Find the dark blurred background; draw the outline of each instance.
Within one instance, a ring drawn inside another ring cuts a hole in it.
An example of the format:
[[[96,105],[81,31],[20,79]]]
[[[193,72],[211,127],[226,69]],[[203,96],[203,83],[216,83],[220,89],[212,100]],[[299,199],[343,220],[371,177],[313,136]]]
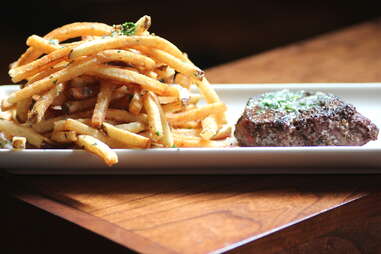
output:
[[[144,14],[152,16],[153,24],[150,31],[166,38],[173,42],[183,50],[188,53],[193,61],[202,68],[206,68],[224,63],[246,56],[254,54],[293,42],[309,38],[316,35],[377,17],[381,14],[381,2],[365,0],[352,3],[348,1],[321,1],[316,0],[304,1],[293,0],[261,1],[201,1],[197,0],[189,1],[162,1],[82,0],[68,0],[64,1],[8,1],[2,4],[0,22],[1,37],[0,42],[0,83],[10,82],[7,73],[9,63],[15,60],[26,49],[25,40],[31,34],[43,35],[57,27],[74,21],[97,21],[112,24],[117,24],[126,21],[135,21]]]

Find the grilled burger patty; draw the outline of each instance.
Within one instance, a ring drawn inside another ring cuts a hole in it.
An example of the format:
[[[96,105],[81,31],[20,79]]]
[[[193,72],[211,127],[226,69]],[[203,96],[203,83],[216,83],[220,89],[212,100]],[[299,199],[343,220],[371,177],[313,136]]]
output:
[[[320,92],[312,92],[299,90],[295,91],[282,90],[263,94],[250,98],[247,104],[243,114],[237,122],[234,134],[240,146],[326,146],[330,145],[341,146],[361,146],[372,140],[376,140],[379,132],[378,128],[367,118],[360,114],[353,105],[346,103],[336,96],[331,94]]]

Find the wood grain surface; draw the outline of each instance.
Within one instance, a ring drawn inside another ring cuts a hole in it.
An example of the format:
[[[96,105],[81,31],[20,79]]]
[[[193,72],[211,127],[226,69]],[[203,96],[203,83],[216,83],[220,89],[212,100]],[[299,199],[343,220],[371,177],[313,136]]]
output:
[[[322,175],[300,175],[278,176],[256,176],[29,176],[10,176],[8,182],[10,195],[65,219],[128,248],[143,253],[201,253],[230,251],[242,253],[379,253],[381,240],[380,176]],[[381,81],[381,22],[377,20],[266,53],[212,69],[207,74],[213,82],[221,83],[242,82],[350,82]]]

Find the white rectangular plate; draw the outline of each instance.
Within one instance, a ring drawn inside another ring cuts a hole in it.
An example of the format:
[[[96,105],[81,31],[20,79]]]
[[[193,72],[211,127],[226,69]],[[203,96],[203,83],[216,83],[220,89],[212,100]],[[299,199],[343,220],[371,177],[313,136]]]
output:
[[[138,150],[116,150],[119,158],[119,163],[109,168],[97,157],[85,151],[79,150],[45,149],[18,151],[0,150],[0,168],[5,171],[16,174],[262,174],[327,173],[381,173],[381,139],[360,147],[334,147],[330,146],[318,147],[265,147],[207,148],[181,148]],[[350,83],[340,84],[336,83],[322,84],[256,84],[244,85],[240,84],[222,85],[214,85],[215,89],[229,108],[228,117],[230,122],[234,124],[242,112],[249,97],[266,92],[284,88],[293,89],[318,90],[335,94],[356,106],[359,111],[374,122],[377,126],[381,128],[381,83]],[[0,91],[0,98],[17,89],[12,86],[1,86]]]

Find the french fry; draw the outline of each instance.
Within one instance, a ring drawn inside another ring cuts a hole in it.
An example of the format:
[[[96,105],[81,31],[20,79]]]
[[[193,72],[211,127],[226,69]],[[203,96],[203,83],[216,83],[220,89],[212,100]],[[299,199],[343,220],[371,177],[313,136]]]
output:
[[[149,92],[157,106],[157,107],[159,110],[160,118],[163,131],[163,136],[161,139],[161,143],[166,147],[171,147],[174,145],[174,141],[172,132],[168,122],[164,111],[162,108],[156,95],[150,92]]]
[[[39,134],[32,129],[27,127],[22,126],[17,124],[12,121],[1,119],[0,120],[0,131],[10,136],[18,136],[25,137],[30,144],[38,148],[40,148],[45,145],[43,144],[50,143],[52,142],[47,138]]]
[[[135,31],[135,35],[145,35],[150,27],[151,25],[151,20],[150,16],[144,15],[146,16],[141,17],[135,24],[136,26]]]
[[[55,123],[61,120],[65,120],[70,118],[74,119],[91,117],[92,113],[92,111],[82,111],[84,112],[80,112],[73,114],[67,115],[63,115],[48,119],[40,121],[39,123],[32,124],[32,127],[36,132],[41,133],[45,133],[50,131],[53,130],[54,126]]]
[[[61,66],[59,67],[55,67],[49,68],[46,70],[42,71],[35,75],[29,78],[28,81],[25,86],[27,86],[35,82],[47,77],[48,76],[61,70],[65,67]]]
[[[188,121],[184,122],[170,122],[172,127],[174,128],[178,128],[191,129],[201,128],[201,121]]]
[[[140,94],[140,92],[136,91],[133,96],[130,102],[129,107],[129,112],[130,112],[135,115],[138,115],[141,111],[143,107],[143,103],[142,98]]]
[[[199,137],[194,137],[186,135],[182,135],[176,134],[175,136],[174,134],[175,146],[178,147],[202,147],[219,148],[228,147],[229,143],[224,140],[215,141],[213,140],[205,140]]]
[[[119,49],[128,47],[132,47],[131,48],[144,46],[144,47],[160,49],[186,62],[187,57],[174,45],[170,42],[158,36],[117,36],[119,37],[114,37],[98,39],[92,41],[88,41],[74,48],[69,57],[71,59],[75,59],[79,57],[89,55],[93,55],[101,51],[109,49]]]
[[[115,125],[115,127],[125,130],[135,133],[138,133],[146,130],[146,125],[140,122],[129,122],[131,123],[121,124]]]
[[[147,54],[158,62],[161,62],[171,67],[177,71],[178,72],[182,73],[187,76],[200,80],[202,80],[204,76],[204,72],[197,67],[192,64],[185,62],[170,54],[162,50],[158,49],[151,49],[146,51]]]
[[[46,39],[55,39],[59,41],[59,42],[78,37],[83,36],[91,35],[100,36],[109,35],[113,31],[112,27],[105,24],[93,22],[75,22],[77,23],[72,23],[61,27],[54,30],[43,37]],[[29,63],[33,61],[44,53],[31,47],[15,62],[14,67],[22,66]]]
[[[70,130],[82,135],[89,135],[105,143],[109,146],[113,148],[127,148],[124,144],[114,140],[109,137],[104,135],[103,133],[96,129],[91,127],[80,121],[72,119],[66,119],[64,125],[64,130]]]
[[[185,88],[190,89],[190,88],[192,84],[192,82],[190,78],[185,75],[181,73],[177,73],[174,78],[174,83],[179,84]]]
[[[155,66],[156,65],[155,61],[148,57],[141,54],[140,54],[125,50],[115,50],[109,49],[111,50],[106,50],[99,52],[96,56],[99,61],[103,63],[107,62],[118,61],[124,62],[137,67],[137,68],[145,70],[152,70]]]
[[[79,135],[77,141],[78,146],[82,146],[87,150],[95,154],[104,160],[108,166],[112,166],[118,162],[118,158],[115,152],[106,144],[96,138],[93,137],[88,135]]]
[[[54,122],[54,125],[53,132],[61,132],[67,130],[65,129],[66,119],[62,119],[64,120],[59,120]]]
[[[28,113],[31,107],[33,102],[32,98],[28,98],[18,102],[16,108],[16,117],[19,123],[24,123],[27,121],[28,117]]]
[[[106,134],[113,139],[121,142],[125,144],[130,147],[137,148],[148,148],[150,145],[150,139],[148,138],[123,129],[119,128],[107,123],[103,123],[103,129]]]
[[[202,81],[196,80],[196,83],[201,93],[205,99],[207,103],[211,104],[212,103],[217,103],[221,101],[219,97],[206,78],[202,78],[204,79]],[[217,114],[216,115],[216,120],[217,120],[219,124],[225,124],[226,122],[225,110],[224,112],[220,112]]]
[[[209,140],[217,134],[218,128],[218,124],[216,120],[216,118],[214,114],[212,114],[205,118],[201,121],[202,129],[201,133],[200,134],[201,138],[205,140]]]
[[[162,139],[163,133],[163,128],[159,108],[154,99],[151,93],[147,92],[143,97],[143,102],[144,108],[147,113],[148,119],[148,125],[151,136],[151,139],[156,142],[157,142]]]
[[[13,104],[19,101],[40,93],[41,93],[50,89],[56,85],[56,83],[62,83],[72,78],[83,74],[84,73],[89,71],[96,66],[96,59],[91,58],[79,63],[74,63],[63,69],[47,77],[33,83],[29,85],[24,88],[13,93],[8,97],[7,102]]]
[[[92,126],[97,127],[97,128],[101,127],[103,122],[105,118],[106,113],[110,103],[114,86],[114,85],[107,81],[102,80],[100,86],[100,90],[98,94],[96,103],[94,109],[94,113],[93,113],[91,122]]]
[[[147,115],[143,113],[138,115],[131,114],[131,113],[125,110],[117,109],[108,109],[106,113],[106,119],[109,120],[113,120],[119,122],[126,123],[139,121],[138,122],[146,123],[147,121]]]
[[[174,102],[162,105],[163,110],[167,113],[174,113],[180,111],[184,109],[184,105],[179,101],[176,101]]]
[[[9,74],[12,78],[13,83],[14,82],[18,82],[34,75],[37,73],[47,69],[66,59],[68,54],[72,49],[72,47],[64,47],[66,48],[61,48],[56,50],[49,54],[37,60],[30,63],[10,70]]]
[[[72,131],[56,131],[52,133],[51,138],[52,140],[57,142],[60,143],[73,143],[77,141],[77,137],[76,132]]]
[[[27,45],[36,49],[40,51],[41,52],[48,54],[62,47],[63,46],[59,46],[59,44],[58,40],[49,40],[36,35],[29,36],[26,42]]]
[[[172,114],[167,114],[167,116],[168,120],[172,123],[177,122],[184,122],[188,121],[201,120],[212,114],[217,114],[226,110],[226,105],[222,103],[211,103],[213,104],[208,104],[199,108],[197,108],[183,112]]]
[[[232,126],[227,124],[223,126],[217,131],[217,132],[215,136],[212,137],[213,140],[218,140],[227,138],[231,136],[232,132]]]
[[[25,137],[15,136],[13,137],[12,138],[12,148],[15,150],[21,150],[26,148],[26,139]]]
[[[28,119],[30,120],[31,119],[36,118],[36,122],[40,122],[43,118],[45,113],[56,97],[57,97],[61,94],[64,89],[64,84],[60,83],[41,96],[37,102],[36,102],[31,110],[28,115]]]
[[[117,81],[130,83],[134,83],[139,84],[142,88],[156,93],[160,95],[171,96],[178,96],[178,90],[175,88],[156,80],[135,72],[125,69],[121,69],[121,68],[102,65],[97,65],[91,73],[102,78],[112,79]]]
[[[165,83],[173,83],[175,75],[176,75],[176,71],[172,68],[165,64],[163,65],[161,65],[154,70],[157,75],[157,79]]]

